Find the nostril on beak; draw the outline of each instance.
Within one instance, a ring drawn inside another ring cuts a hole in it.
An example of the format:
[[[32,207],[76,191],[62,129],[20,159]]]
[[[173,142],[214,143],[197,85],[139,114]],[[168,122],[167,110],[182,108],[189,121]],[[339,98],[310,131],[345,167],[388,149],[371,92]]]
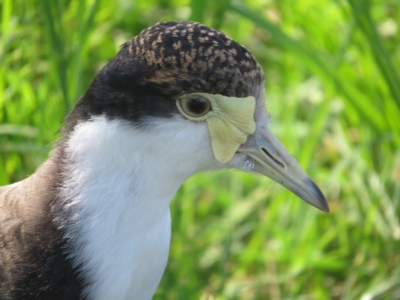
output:
[[[283,169],[285,168],[284,164],[271,155],[266,149],[262,147],[263,148],[261,148],[264,153],[270,158],[278,165]]]

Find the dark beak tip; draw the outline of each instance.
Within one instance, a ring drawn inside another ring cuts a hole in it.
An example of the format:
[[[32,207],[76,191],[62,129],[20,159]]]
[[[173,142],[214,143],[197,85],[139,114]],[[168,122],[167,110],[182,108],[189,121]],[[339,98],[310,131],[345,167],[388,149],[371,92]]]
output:
[[[318,201],[318,206],[315,206],[319,209],[327,213],[331,212],[330,211],[327,201],[324,195],[320,189],[311,179],[307,178],[308,184],[308,185],[312,186],[313,189],[315,194],[315,197]]]
[[[325,202],[322,208],[321,206],[319,209],[324,212],[326,213],[330,213],[330,210],[328,204]]]

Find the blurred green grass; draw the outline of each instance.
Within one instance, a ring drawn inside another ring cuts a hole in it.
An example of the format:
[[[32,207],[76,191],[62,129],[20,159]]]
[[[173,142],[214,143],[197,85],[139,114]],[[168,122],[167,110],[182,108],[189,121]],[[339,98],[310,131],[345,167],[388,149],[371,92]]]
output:
[[[185,183],[172,203],[173,233],[168,267],[154,299],[400,299],[400,62],[400,3],[396,0],[297,0],[200,0],[118,1],[93,0],[23,1],[1,0],[0,65],[0,185],[24,179],[45,159],[65,114],[85,91],[96,73],[117,51],[121,44],[151,24],[167,20],[194,20],[219,29],[247,47],[262,65],[266,75],[267,107],[273,119],[272,130],[326,194],[332,212],[328,215],[317,211],[267,179],[229,171],[198,174]]]

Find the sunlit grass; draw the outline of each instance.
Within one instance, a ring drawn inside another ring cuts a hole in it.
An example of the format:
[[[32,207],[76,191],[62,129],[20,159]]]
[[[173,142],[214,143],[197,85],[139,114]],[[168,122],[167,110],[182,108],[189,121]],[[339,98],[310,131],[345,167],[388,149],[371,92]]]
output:
[[[1,0],[0,65],[0,185],[24,179],[45,159],[64,115],[85,91],[96,73],[118,50],[118,46],[154,22],[169,20],[196,20],[219,29],[247,47],[262,65],[266,75],[267,106],[273,120],[272,130],[324,191],[331,208],[331,215],[324,214],[309,206],[267,179],[229,171],[199,174],[188,180],[178,193],[172,205],[173,232],[169,263],[155,299],[362,299],[398,299],[400,288],[400,49],[400,12],[398,0],[368,1],[355,0],[241,1],[237,0],[207,1],[202,0],[148,1],[119,0],[114,3],[102,0],[21,2]]]

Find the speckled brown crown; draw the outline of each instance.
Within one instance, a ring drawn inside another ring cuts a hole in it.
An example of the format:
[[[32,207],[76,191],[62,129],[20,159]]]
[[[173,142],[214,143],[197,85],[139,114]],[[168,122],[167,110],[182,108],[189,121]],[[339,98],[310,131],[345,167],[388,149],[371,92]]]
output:
[[[236,97],[242,97],[253,96],[260,100],[258,106],[263,104],[263,71],[249,51],[222,33],[195,22],[166,22],[157,24],[144,30],[138,35],[123,45],[117,55],[107,63],[97,75],[87,91],[67,117],[64,132],[70,132],[78,122],[88,120],[97,115],[105,115],[111,119],[124,119],[139,124],[144,124],[147,117],[171,117],[178,112],[175,102],[178,96],[188,93],[199,92]]]
[[[137,36],[126,43],[123,47],[128,49],[130,56],[143,62],[144,67],[148,69],[139,80],[141,84],[161,89],[166,94],[200,91],[231,96],[242,97],[251,95],[255,86],[263,83],[263,71],[252,55],[247,49],[220,32],[195,22],[165,22],[156,24],[144,30]]]

